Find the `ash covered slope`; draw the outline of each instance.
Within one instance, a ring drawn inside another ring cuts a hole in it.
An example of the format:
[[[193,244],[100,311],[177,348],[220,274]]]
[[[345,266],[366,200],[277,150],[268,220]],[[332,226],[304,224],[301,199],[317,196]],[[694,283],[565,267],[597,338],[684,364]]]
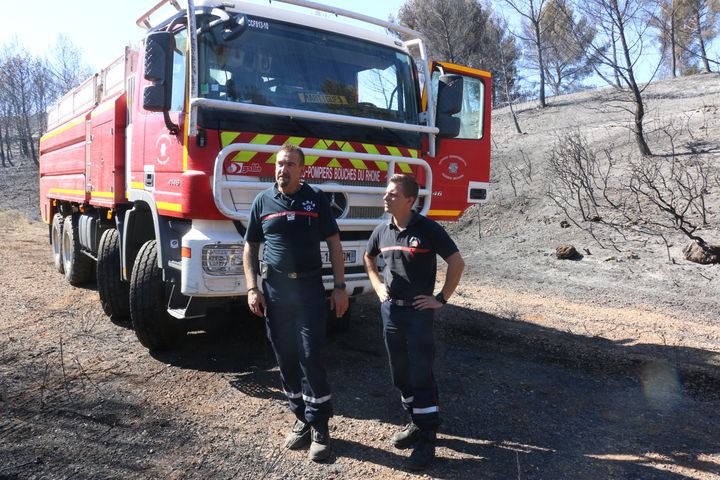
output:
[[[622,110],[633,106],[613,99],[613,92],[609,89],[574,94],[551,99],[549,108],[538,110],[534,103],[520,104],[516,108],[524,135],[516,133],[508,108],[499,109],[494,113],[492,126],[493,146],[491,195],[489,203],[469,210],[459,222],[445,225],[464,251],[468,266],[466,278],[478,287],[499,287],[518,292],[612,308],[636,307],[682,311],[712,323],[718,316],[720,265],[697,265],[683,259],[682,250],[690,241],[682,234],[664,231],[669,248],[660,237],[643,235],[632,229],[615,232],[587,221],[564,228],[560,224],[569,218],[546,193],[559,191],[550,168],[551,151],[558,141],[574,133],[586,139],[588,150],[597,152],[601,160],[606,159],[603,149],[609,149],[615,162],[613,194],[620,195],[627,179],[630,162],[640,161],[640,156],[629,127],[633,120],[632,113]],[[677,159],[700,158],[720,170],[720,78],[716,73],[655,82],[644,92],[647,102],[646,129],[648,142],[655,156],[649,162],[667,161],[674,145]],[[717,177],[712,177],[707,200],[708,224],[697,231],[709,243],[720,244],[720,187]],[[575,261],[560,261],[555,256],[555,247],[561,244],[573,244],[583,257]],[[603,247],[584,230],[592,227]],[[505,316],[515,316],[518,312],[506,311]],[[502,312],[502,305],[489,306]],[[693,150],[703,154],[693,158]]]

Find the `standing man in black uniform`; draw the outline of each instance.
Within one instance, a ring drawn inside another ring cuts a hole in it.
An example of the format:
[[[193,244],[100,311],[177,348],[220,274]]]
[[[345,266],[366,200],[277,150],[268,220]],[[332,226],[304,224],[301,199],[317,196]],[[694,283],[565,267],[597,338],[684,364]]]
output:
[[[257,196],[252,206],[245,239],[244,256],[244,269],[248,292],[248,304],[254,314],[266,317],[267,333],[279,364],[282,386],[297,419],[290,434],[286,437],[286,448],[299,449],[310,445],[309,458],[314,461],[325,461],[330,455],[330,439],[327,422],[332,415],[331,393],[322,357],[326,333],[327,311],[321,272],[322,262],[319,243],[324,239],[328,246],[335,284],[329,303],[339,318],[348,309],[348,298],[344,281],[344,264],[338,228],[325,195],[301,181],[304,168],[304,154],[300,148],[287,144],[277,152],[275,169],[276,185]],[[264,241],[263,260],[259,262],[259,246]],[[262,276],[262,292],[256,283],[258,275]]]
[[[419,470],[428,467],[434,459],[437,428],[440,424],[438,392],[433,372],[434,348],[433,322],[435,310],[441,308],[457,287],[464,269],[464,262],[455,243],[440,225],[412,210],[419,188],[414,178],[407,175],[393,175],[384,194],[384,210],[392,215],[390,220],[379,225],[369,239],[364,260],[371,283],[380,300],[385,342],[390,362],[392,381],[400,391],[403,408],[411,415],[411,421],[403,430],[392,437],[393,446],[400,449],[413,448],[407,465],[410,469]],[[440,255],[448,264],[444,285],[438,295],[433,295],[437,266],[436,255]],[[380,254],[385,261],[384,280],[378,273],[377,258]]]

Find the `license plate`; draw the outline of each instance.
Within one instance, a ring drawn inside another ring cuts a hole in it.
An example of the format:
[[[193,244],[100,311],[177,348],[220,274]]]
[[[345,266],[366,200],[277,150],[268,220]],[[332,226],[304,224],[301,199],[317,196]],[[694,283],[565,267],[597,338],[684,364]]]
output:
[[[343,256],[345,264],[356,264],[356,250],[343,250]],[[325,250],[321,250],[321,255],[322,261],[324,265],[331,265],[329,251]]]

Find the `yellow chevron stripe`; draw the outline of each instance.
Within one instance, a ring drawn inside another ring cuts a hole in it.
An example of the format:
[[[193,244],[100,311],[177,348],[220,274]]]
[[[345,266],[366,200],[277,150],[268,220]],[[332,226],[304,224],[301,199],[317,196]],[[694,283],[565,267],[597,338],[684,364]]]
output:
[[[321,139],[316,142],[312,148],[317,149],[328,149],[329,146],[331,142],[329,141],[323,140]]]
[[[379,152],[377,148],[374,145],[370,144],[362,144],[363,148],[365,149],[367,153],[372,154],[379,154]]]
[[[257,152],[249,151],[241,151],[236,153],[234,157],[230,160],[233,162],[239,162],[244,163],[248,162],[254,158],[257,154]]]
[[[303,137],[289,137],[286,143],[289,143],[298,146],[307,139]]]
[[[270,144],[270,143],[274,136],[273,135],[265,134],[258,134],[249,142],[252,144],[256,144],[265,145]]]
[[[320,139],[310,148],[328,150],[335,146],[344,152],[353,152],[375,154],[381,154],[374,144],[361,144],[365,152],[356,150],[350,142],[335,141],[328,139]],[[236,154],[231,161],[245,163],[255,158],[258,152],[244,151]],[[240,134],[235,132],[221,132],[221,143],[223,147],[230,145],[236,141]],[[254,144],[266,145],[271,143],[275,135],[263,134],[257,134],[249,143]],[[355,169],[368,170],[368,164],[365,160],[349,159]],[[285,143],[299,145],[306,141],[307,137],[289,137]],[[305,166],[312,166],[321,158],[313,155],[305,155]],[[398,147],[386,147],[391,156],[405,156]],[[398,169],[404,173],[412,173],[411,167],[405,163],[397,164]],[[376,166],[381,170],[387,171],[389,163],[382,161],[375,161]],[[412,158],[418,158],[420,153],[418,149],[407,149],[408,155]],[[327,166],[333,168],[339,168],[343,167],[337,159],[332,159]],[[273,156],[266,162],[272,165],[275,161],[275,157]]]
[[[349,159],[354,168],[362,170],[367,170],[368,168],[364,161],[360,160],[353,159]]]
[[[235,141],[239,136],[240,135],[239,133],[231,132],[222,132],[221,135],[221,144],[223,148],[229,145]]]

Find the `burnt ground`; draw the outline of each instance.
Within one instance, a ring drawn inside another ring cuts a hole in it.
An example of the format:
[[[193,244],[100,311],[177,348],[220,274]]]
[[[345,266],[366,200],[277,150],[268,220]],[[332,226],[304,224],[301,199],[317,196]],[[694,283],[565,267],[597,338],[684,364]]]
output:
[[[529,105],[520,109],[521,123],[529,133],[516,137],[504,110],[494,115],[493,199],[447,227],[460,246],[468,266],[461,287],[437,318],[437,370],[444,419],[435,468],[426,474],[435,478],[560,479],[720,479],[720,345],[718,265],[695,265],[682,259],[683,238],[671,236],[670,261],[664,244],[630,237],[620,251],[601,248],[578,228],[560,228],[563,215],[543,196],[548,136],[573,124],[605,141],[598,131],[615,132],[614,143],[628,137],[622,120],[589,108],[593,92],[551,100],[552,109],[541,112]],[[176,352],[154,355],[142,347],[127,324],[110,322],[102,313],[94,287],[71,288],[52,267],[46,226],[37,221],[37,169],[27,161],[0,171],[0,333],[0,478],[415,478],[401,466],[408,452],[394,450],[387,441],[404,421],[397,393],[390,384],[376,299],[366,296],[354,303],[351,329],[331,336],[327,353],[336,411],[333,421],[334,456],[326,466],[309,463],[304,452],[285,452],[279,448],[292,420],[279,387],[278,373],[260,322],[240,310],[216,312],[207,323],[195,325]],[[720,138],[720,118],[712,106],[720,103],[720,88],[716,75],[658,83],[650,107],[656,119],[673,107],[687,120],[687,130],[711,143]],[[536,174],[513,193],[502,165],[521,166],[522,152],[531,152]],[[553,254],[558,243],[573,243],[583,255],[575,261],[558,261]],[[703,227],[703,235],[720,244],[717,223]],[[713,213],[719,199],[710,196]],[[710,147],[713,162],[720,150]]]
[[[0,214],[0,251],[3,261],[0,277],[4,308],[0,316],[0,478],[412,478],[401,466],[406,453],[388,446],[389,438],[404,421],[397,394],[390,384],[376,300],[362,296],[354,306],[354,321],[349,331],[332,335],[327,354],[337,413],[333,420],[334,456],[328,465],[308,463],[303,452],[284,452],[279,447],[292,421],[279,386],[278,372],[261,323],[241,311],[214,313],[211,325],[197,324],[176,352],[153,355],[141,346],[127,324],[110,322],[101,311],[94,288],[71,288],[52,268],[43,224],[26,222],[19,214]],[[453,304],[438,317],[437,369],[445,422],[440,435],[437,464],[430,474],[436,478],[644,478],[720,478],[720,442],[715,434],[720,428],[720,378],[702,366],[716,362],[718,352],[684,347],[634,344],[578,335]],[[498,294],[503,289],[465,286],[457,300],[472,303],[472,294]]]

